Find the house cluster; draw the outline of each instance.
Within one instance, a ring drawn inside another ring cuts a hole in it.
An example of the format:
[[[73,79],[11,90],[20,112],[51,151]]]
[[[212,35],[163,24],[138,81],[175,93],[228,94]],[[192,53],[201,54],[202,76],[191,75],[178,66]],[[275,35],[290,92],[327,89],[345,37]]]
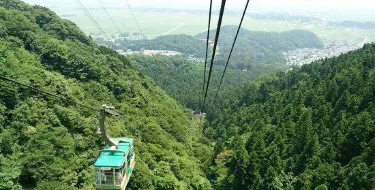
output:
[[[338,55],[354,50],[358,49],[362,47],[364,43],[351,42],[343,41],[339,41],[325,40],[325,47],[321,49],[313,48],[305,48],[284,52],[283,53],[286,59],[288,65],[295,65],[299,66],[313,62],[319,60],[336,56],[340,56]]]
[[[107,41],[113,43],[111,42],[115,42],[116,38],[112,36],[108,36],[103,34],[90,34],[91,38],[95,41],[99,41],[98,40],[106,42]]]
[[[137,51],[133,51],[130,49],[129,49],[125,51],[123,50],[116,50],[116,52],[122,55],[142,54],[144,55],[151,56],[157,55],[172,56],[177,56],[182,54],[181,52],[166,50],[147,50]]]
[[[143,50],[141,53],[145,55],[151,56],[156,55],[172,56],[177,56],[182,54],[181,52],[166,50]]]
[[[129,34],[125,35],[115,34],[107,36],[108,35],[98,34],[90,34],[90,35],[94,40],[95,41],[113,42],[120,40],[150,40],[155,39],[155,36],[144,35],[136,34]]]

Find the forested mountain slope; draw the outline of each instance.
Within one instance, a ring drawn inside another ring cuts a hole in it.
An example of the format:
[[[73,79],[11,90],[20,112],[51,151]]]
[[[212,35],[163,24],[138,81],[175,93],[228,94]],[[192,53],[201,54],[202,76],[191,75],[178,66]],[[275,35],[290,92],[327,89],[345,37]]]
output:
[[[77,26],[69,21],[58,18],[56,14],[45,8],[37,6],[31,6],[16,0],[0,1],[0,76],[6,76],[92,107],[98,107],[103,104],[111,104],[127,115],[108,119],[109,130],[112,136],[126,136],[135,138],[136,167],[127,189],[209,189],[210,185],[204,174],[200,169],[200,163],[212,151],[209,147],[197,142],[201,135],[200,126],[193,116],[185,116],[191,111],[185,111],[149,78],[139,72],[130,61],[111,50],[97,45],[80,31]],[[98,126],[95,112],[4,81],[0,81],[0,189],[19,189],[23,188],[52,189],[94,189],[95,172],[92,165],[101,150],[105,144],[95,132]]]
[[[375,189],[375,44],[367,44],[362,49],[344,54],[338,57],[316,62],[291,71],[279,73],[272,77],[264,78],[257,82],[250,83],[244,88],[232,94],[234,98],[230,100],[222,100],[222,106],[215,108],[216,112],[209,115],[205,130],[205,136],[216,143],[214,154],[211,162],[205,170],[212,181],[215,189]]]
[[[179,57],[153,56],[154,57],[138,55],[134,55],[129,57],[140,70],[141,72],[154,79],[158,85],[162,88],[171,96],[183,105],[189,108],[199,110],[202,108],[202,92],[203,78],[204,64],[187,60]],[[220,95],[227,94],[228,91],[236,89],[246,84],[250,81],[254,80],[262,74],[270,74],[271,72],[262,71],[254,72],[246,72],[228,68],[226,72],[225,79],[224,79]],[[224,67],[216,67],[213,68],[211,83],[209,90],[209,94],[214,95],[217,91],[219,81],[223,71]],[[276,72],[277,71],[273,70],[271,71]]]

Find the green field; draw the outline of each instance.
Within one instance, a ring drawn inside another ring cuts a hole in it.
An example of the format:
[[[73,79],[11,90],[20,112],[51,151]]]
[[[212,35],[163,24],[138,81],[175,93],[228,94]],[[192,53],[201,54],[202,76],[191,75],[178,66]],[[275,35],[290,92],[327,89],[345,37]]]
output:
[[[194,35],[206,30],[207,24],[207,15],[203,14],[181,13],[157,12],[134,11],[134,14],[138,21],[145,35],[157,36],[169,34],[183,34]],[[278,32],[296,29],[302,29],[309,30],[315,33],[320,37],[336,40],[362,41],[366,38],[370,42],[375,42],[375,30],[343,29],[322,27],[303,24],[293,24],[289,22],[279,22],[267,20],[257,20],[249,18],[246,18],[243,24],[243,27],[250,30],[259,31],[274,31]],[[139,30],[130,12],[126,9],[111,9],[110,13],[122,33],[131,33],[138,32]],[[64,18],[71,20],[77,24],[82,30],[89,34],[99,32],[98,28],[82,12],[77,13]],[[93,16],[106,33],[111,34],[119,33],[115,26],[113,25],[108,16],[104,11],[99,9],[100,10],[89,10]],[[237,25],[239,22],[239,17],[225,15],[223,25]],[[213,16],[213,20],[217,21],[217,16]],[[216,27],[216,23],[213,23],[212,27]]]

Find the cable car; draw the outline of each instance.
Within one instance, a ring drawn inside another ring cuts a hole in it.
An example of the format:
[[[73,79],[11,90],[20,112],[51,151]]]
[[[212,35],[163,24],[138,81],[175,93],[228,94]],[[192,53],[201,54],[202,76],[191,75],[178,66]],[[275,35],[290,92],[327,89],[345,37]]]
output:
[[[105,149],[101,151],[99,156],[93,166],[96,168],[96,189],[101,190],[125,190],[135,166],[135,161],[134,142],[132,138],[112,138],[107,134],[104,122],[107,114],[119,115],[113,111],[114,107],[103,105],[100,114],[100,130],[98,131],[106,143]]]

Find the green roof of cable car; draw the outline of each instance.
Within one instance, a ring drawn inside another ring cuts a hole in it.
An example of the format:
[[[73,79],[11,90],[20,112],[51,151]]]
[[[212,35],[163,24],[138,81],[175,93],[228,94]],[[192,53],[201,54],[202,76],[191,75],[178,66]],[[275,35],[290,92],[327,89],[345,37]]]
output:
[[[118,152],[113,152],[107,151],[105,150],[110,150],[110,146],[107,145],[94,164],[95,167],[108,167],[117,168],[121,167],[124,164],[125,160],[125,156],[131,151],[130,148],[132,143],[133,145],[133,139],[129,138],[112,138],[113,140],[120,141],[118,145]]]

